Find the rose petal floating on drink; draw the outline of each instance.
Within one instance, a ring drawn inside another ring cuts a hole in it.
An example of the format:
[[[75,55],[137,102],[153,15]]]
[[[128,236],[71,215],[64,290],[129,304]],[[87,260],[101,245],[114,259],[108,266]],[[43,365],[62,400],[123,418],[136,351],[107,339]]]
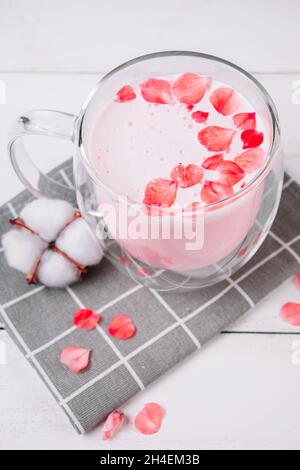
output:
[[[150,270],[147,269],[142,267],[137,267],[136,272],[136,273],[139,277],[146,278],[150,276],[151,276],[151,274]]]
[[[260,148],[255,148],[257,149],[250,149],[237,156],[234,161],[247,173],[251,173],[257,170],[263,166],[265,156],[265,152],[264,150]]]
[[[217,166],[216,171],[217,171],[219,175],[218,182],[224,185],[233,186],[239,182],[244,178],[245,174],[244,170],[235,163],[231,161],[227,160],[222,162]]]
[[[210,82],[208,78],[194,73],[185,73],[177,78],[174,83],[172,89],[173,93],[178,101],[187,105],[193,105],[201,101],[208,87]]]
[[[150,78],[141,84],[141,93],[143,97],[146,101],[150,103],[163,104],[169,104],[173,102],[172,92],[171,88],[171,84],[166,80],[158,79],[154,78]]]
[[[208,126],[200,131],[198,134],[198,138],[201,144],[207,148],[207,150],[215,152],[220,152],[228,150],[232,142],[235,132],[234,130],[217,126]]]
[[[240,105],[240,100],[238,95],[233,89],[226,87],[220,87],[213,92],[210,97],[210,102],[219,113],[225,116],[231,115],[236,112]]]
[[[120,255],[119,258],[120,263],[124,266],[127,267],[131,266],[131,262],[126,256],[122,255]]]
[[[84,329],[88,331],[95,329],[99,322],[100,321],[101,317],[98,313],[93,310],[87,309],[79,309],[75,314],[73,318],[73,324],[79,328]]]
[[[284,305],[281,309],[281,317],[288,323],[294,326],[300,326],[300,303],[290,302]]]
[[[163,408],[159,404],[155,403],[147,403],[141,411],[137,416],[135,420],[135,426],[138,431],[143,434],[148,435],[154,434],[158,432],[161,426],[162,421],[165,414]]]
[[[243,130],[247,130],[251,129],[252,130],[256,128],[256,115],[255,111],[250,113],[241,113],[237,114],[232,118],[233,120],[234,125],[239,129]]]
[[[131,318],[128,316],[124,314],[120,314],[120,315],[115,316],[112,320],[109,326],[108,330],[111,336],[121,340],[125,340],[130,338],[134,336],[136,332],[136,327]]]
[[[144,197],[144,201],[143,201],[145,205],[154,205],[160,207],[171,207],[174,203],[176,198],[177,192],[177,185],[174,181],[161,178],[156,178],[158,179],[153,180],[148,184],[146,188]]]
[[[194,111],[191,116],[193,120],[197,123],[202,123],[207,121],[209,114],[208,112],[200,111]]]
[[[182,188],[188,188],[193,186],[201,182],[203,178],[203,169],[199,166],[194,164],[190,164],[185,167],[181,164],[179,164],[172,170],[171,175],[172,180],[176,182]]]
[[[116,101],[122,103],[131,101],[135,99],[136,97],[136,95],[133,88],[129,85],[126,85],[120,89],[117,93],[116,97]]]
[[[126,417],[123,413],[116,410],[116,411],[111,412],[108,416],[105,422],[103,429],[102,439],[105,440],[109,440],[113,438],[127,422],[127,418]]]
[[[241,139],[243,143],[243,149],[254,148],[258,147],[263,143],[264,137],[263,133],[255,130],[246,130],[242,132],[241,137]]]
[[[219,202],[233,195],[234,193],[232,186],[228,186],[217,182],[206,182],[203,187],[201,191],[201,197],[202,201],[208,204]]]
[[[60,362],[68,369],[72,372],[77,373],[81,372],[88,367],[90,361],[90,357],[91,351],[81,347],[74,346],[70,347],[66,347],[61,353],[60,358]]]
[[[202,164],[202,166],[204,169],[211,170],[216,170],[216,169],[218,166],[224,159],[223,153],[220,153],[207,158],[206,158]]]

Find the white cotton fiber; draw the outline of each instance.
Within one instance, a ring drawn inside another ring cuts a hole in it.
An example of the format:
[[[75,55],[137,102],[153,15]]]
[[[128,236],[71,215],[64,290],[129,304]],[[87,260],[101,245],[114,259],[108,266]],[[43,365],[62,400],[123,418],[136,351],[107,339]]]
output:
[[[26,274],[31,273],[34,268],[36,262],[47,247],[47,244],[35,235],[26,230],[18,229],[14,229],[2,236],[2,244],[8,264],[13,268]]]
[[[67,261],[64,257],[57,253],[48,249],[43,255],[37,272],[37,276],[40,282],[46,286],[54,288],[62,288],[75,282],[79,280],[80,276],[80,272],[76,268],[74,265]]]
[[[40,198],[27,205],[21,212],[20,217],[30,229],[37,233],[42,239],[48,242],[53,242],[66,225],[73,219],[75,211],[73,207],[66,201],[44,198]]]
[[[87,266],[97,265],[101,260],[103,256],[103,250],[87,223],[82,217],[76,220],[65,229],[56,241],[56,246],[73,260],[82,265]]]

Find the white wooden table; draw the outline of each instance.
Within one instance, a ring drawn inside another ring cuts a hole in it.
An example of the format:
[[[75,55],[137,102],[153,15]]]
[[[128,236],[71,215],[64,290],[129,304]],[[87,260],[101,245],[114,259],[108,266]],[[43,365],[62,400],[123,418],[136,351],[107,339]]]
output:
[[[6,153],[7,131],[12,120],[22,111],[42,107],[63,110],[76,113],[99,74],[127,59],[146,52],[170,49],[200,50],[222,56],[238,63],[255,74],[271,93],[278,107],[283,127],[283,141],[287,168],[300,183],[300,103],[300,91],[292,101],[293,87],[300,87],[300,57],[297,48],[300,43],[300,4],[298,0],[228,1],[175,0],[146,2],[135,0],[77,0],[21,1],[0,0],[0,79],[6,86],[6,103],[0,105],[0,205],[22,189],[9,163]],[[4,330],[0,330],[0,346],[6,349],[6,365],[0,365],[0,448],[127,449],[143,448],[170,449],[195,449],[300,448],[300,367],[291,359],[295,348],[300,350],[300,330],[284,323],[279,316],[280,306],[287,301],[300,301],[300,291],[289,281],[232,328],[232,333],[220,336],[200,353],[193,356],[127,404],[123,410],[132,417],[147,401],[157,401],[166,407],[167,415],[160,433],[151,437],[139,436],[130,425],[112,442],[103,444],[99,429],[84,437],[77,436],[45,387],[15,347]],[[46,171],[62,159],[62,151],[53,152],[47,145],[40,156],[42,166]]]

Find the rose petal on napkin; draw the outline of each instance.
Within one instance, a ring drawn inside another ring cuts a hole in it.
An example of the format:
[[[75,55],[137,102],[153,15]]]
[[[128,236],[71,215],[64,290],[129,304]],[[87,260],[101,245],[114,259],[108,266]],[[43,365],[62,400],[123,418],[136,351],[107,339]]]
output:
[[[60,356],[60,362],[70,370],[71,372],[78,373],[87,368],[89,364],[91,351],[81,347],[74,346],[70,347],[66,347],[62,352]]]
[[[101,318],[101,317],[98,313],[92,310],[86,309],[79,309],[75,314],[73,318],[73,322],[76,327],[89,331],[95,329]]]
[[[121,314],[114,317],[111,322],[108,329],[110,335],[118,339],[125,340],[130,338],[134,336],[136,332],[136,327],[133,322],[131,318],[129,316],[122,314]]]
[[[117,434],[127,421],[126,417],[123,413],[116,410],[116,411],[111,412],[108,416],[105,422],[103,429],[102,439],[105,440],[109,440],[111,439]]]

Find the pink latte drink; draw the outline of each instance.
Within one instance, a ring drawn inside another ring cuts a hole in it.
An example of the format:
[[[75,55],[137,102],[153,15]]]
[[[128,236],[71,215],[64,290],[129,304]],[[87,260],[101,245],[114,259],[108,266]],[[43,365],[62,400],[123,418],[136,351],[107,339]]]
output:
[[[261,117],[249,103],[246,98],[226,84],[209,77],[187,72],[172,76],[150,77],[139,83],[125,83],[121,89],[116,90],[115,99],[107,105],[99,117],[93,132],[92,145],[92,163],[102,182],[121,198],[114,206],[119,217],[117,222],[113,222],[111,216],[103,215],[109,230],[125,250],[137,260],[156,267],[180,272],[193,271],[219,262],[240,246],[253,225],[259,209],[263,189],[262,185],[250,190],[240,198],[234,196],[245,188],[253,180],[264,165],[270,144],[269,138]],[[166,237],[160,231],[166,218],[169,222],[169,232]],[[98,190],[99,211],[108,202]],[[196,243],[192,243],[190,232],[199,231]],[[149,236],[149,225],[153,231]],[[184,227],[178,230],[183,221]]]

